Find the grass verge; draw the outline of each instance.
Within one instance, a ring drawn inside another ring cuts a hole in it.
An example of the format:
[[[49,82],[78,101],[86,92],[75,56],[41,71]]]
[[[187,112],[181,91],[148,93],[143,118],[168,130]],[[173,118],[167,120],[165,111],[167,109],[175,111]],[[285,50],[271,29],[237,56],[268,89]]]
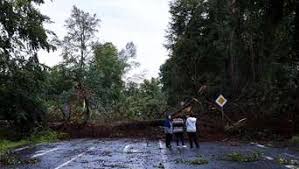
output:
[[[21,159],[11,151],[17,148],[23,147],[27,145],[32,145],[42,143],[49,143],[64,139],[68,139],[69,138],[68,134],[47,130],[48,131],[43,131],[31,136],[31,137],[19,140],[20,141],[11,141],[7,139],[0,139],[0,164],[7,165],[13,165],[23,163],[34,163],[38,161],[36,159],[24,160]]]

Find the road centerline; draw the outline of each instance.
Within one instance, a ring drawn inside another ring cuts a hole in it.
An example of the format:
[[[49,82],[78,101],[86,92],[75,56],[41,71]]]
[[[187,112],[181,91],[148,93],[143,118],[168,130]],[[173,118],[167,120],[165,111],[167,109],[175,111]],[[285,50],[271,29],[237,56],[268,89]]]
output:
[[[51,149],[47,151],[36,154],[31,157],[32,158],[34,158],[39,157],[54,151],[58,150],[60,148],[54,148],[52,149]]]
[[[24,146],[26,147],[19,148],[14,150],[13,152],[17,152],[30,148],[30,146]]]
[[[77,159],[84,155],[89,151],[91,151],[95,149],[97,147],[91,147],[86,151],[84,152],[79,154],[76,156],[72,158],[68,161],[67,161],[64,163],[55,168],[56,169],[61,169],[61,168],[66,166]]]
[[[62,164],[55,168],[55,169],[59,169],[67,165],[75,160],[79,158],[85,154],[85,152],[82,153],[74,157],[68,161]]]

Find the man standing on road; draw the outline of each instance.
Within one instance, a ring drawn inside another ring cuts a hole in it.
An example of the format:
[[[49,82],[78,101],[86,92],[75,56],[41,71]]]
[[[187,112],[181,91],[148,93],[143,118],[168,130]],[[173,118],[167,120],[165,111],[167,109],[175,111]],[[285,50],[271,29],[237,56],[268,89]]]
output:
[[[173,124],[173,131],[176,141],[177,146],[179,147],[179,141],[181,141],[182,146],[185,147],[184,138],[184,134],[183,136],[184,130],[184,120],[180,117],[176,117],[178,118],[174,118],[172,122]]]
[[[171,115],[167,115],[166,119],[164,123],[164,128],[166,140],[166,146],[167,148],[171,148],[172,135],[173,131],[173,125],[171,119]]]
[[[186,121],[186,129],[188,136],[190,144],[190,148],[193,148],[193,141],[198,149],[199,147],[199,146],[196,134],[197,129],[196,125],[197,119],[192,115],[188,115]]]

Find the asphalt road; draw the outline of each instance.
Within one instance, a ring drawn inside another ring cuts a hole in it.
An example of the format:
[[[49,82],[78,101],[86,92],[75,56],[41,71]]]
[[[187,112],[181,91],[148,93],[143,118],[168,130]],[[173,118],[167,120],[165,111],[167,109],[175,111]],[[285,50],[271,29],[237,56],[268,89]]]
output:
[[[226,143],[216,142],[207,142],[201,143],[200,149],[180,148],[174,146],[172,150],[166,149],[163,141],[159,140],[155,141],[151,141],[143,139],[136,140],[132,139],[120,139],[116,140],[110,139],[77,139],[73,140],[50,144],[43,144],[32,147],[26,147],[15,152],[25,159],[38,159],[38,163],[24,165],[0,167],[4,169],[9,169],[13,168],[20,169],[109,169],[113,168],[150,169],[191,169],[195,168],[214,169],[273,169],[296,168],[295,166],[289,165],[283,165],[276,162],[277,158],[282,157],[295,160],[299,158],[299,154],[286,148],[272,148],[257,144],[244,144],[236,146],[232,146]],[[223,157],[232,152],[251,153],[257,151],[262,153],[262,159],[254,162],[235,162],[223,160]],[[195,159],[200,156],[207,160],[209,164],[195,165],[185,162]]]

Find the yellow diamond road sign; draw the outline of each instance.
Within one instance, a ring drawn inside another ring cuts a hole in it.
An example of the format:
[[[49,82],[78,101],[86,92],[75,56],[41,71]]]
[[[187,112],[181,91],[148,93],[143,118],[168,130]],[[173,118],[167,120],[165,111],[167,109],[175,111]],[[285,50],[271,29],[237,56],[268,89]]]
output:
[[[218,95],[220,96],[216,99],[216,103],[221,107],[222,107],[227,103],[227,99],[225,99],[223,95]]]

